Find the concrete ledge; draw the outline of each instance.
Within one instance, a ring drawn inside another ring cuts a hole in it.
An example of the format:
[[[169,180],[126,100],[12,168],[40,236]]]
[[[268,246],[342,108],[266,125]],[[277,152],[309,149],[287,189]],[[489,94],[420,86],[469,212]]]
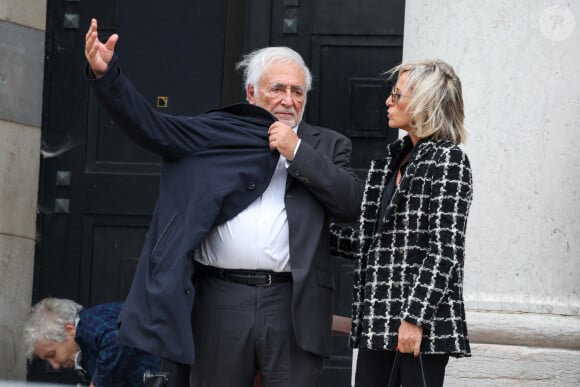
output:
[[[40,129],[0,120],[0,134],[2,138],[0,145],[0,178],[2,182],[0,188],[0,234],[25,238],[34,240],[36,235],[36,215],[40,154]]]
[[[568,316],[544,314],[486,311],[468,310],[466,314],[469,335],[471,343],[513,345],[519,345],[537,347],[580,350],[580,316]]]
[[[580,385],[580,351],[562,350],[547,348],[531,348],[523,346],[508,346],[484,344],[473,344],[472,349],[473,357],[459,359],[451,358],[446,371],[445,387],[463,386],[470,387],[500,387],[515,386],[538,387],[542,386],[575,387]]]
[[[45,36],[44,32],[10,23],[0,21],[0,82],[0,119],[24,124],[37,127],[41,127],[44,57],[44,46]]]
[[[32,295],[32,288],[35,240],[0,235],[0,329],[0,379],[15,380],[24,380],[26,376],[26,362],[23,351],[21,331],[23,321],[30,307],[30,302]]]
[[[45,29],[47,9],[46,6],[46,0],[35,0],[33,6],[30,1],[14,0],[3,0],[0,4],[0,20],[2,20],[13,23],[44,31]]]

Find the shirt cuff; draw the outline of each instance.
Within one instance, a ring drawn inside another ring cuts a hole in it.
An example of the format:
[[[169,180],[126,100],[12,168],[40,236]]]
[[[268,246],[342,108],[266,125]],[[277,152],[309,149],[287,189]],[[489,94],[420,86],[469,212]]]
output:
[[[297,153],[299,147],[301,143],[301,139],[299,139],[297,143],[293,153],[293,157],[295,157]],[[285,160],[285,166],[287,169],[290,165],[290,162],[287,160]]]

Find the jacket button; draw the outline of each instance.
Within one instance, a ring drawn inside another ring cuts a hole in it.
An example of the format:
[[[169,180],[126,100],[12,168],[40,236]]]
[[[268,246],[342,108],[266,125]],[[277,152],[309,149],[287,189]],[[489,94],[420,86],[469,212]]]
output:
[[[249,190],[254,190],[256,186],[254,185],[256,184],[249,184],[248,187]]]
[[[191,293],[191,289],[187,288],[186,290],[185,288],[185,294],[188,295]]]

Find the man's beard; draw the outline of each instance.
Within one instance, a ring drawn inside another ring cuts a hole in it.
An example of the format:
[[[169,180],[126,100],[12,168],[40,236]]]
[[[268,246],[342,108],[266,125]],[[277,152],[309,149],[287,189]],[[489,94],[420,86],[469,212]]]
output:
[[[301,114],[296,114],[296,110],[293,108],[283,109],[285,108],[278,108],[274,110],[273,114],[281,121],[294,128],[295,127],[299,124],[302,118],[302,114],[303,112],[302,110]],[[284,113],[291,114],[293,118],[288,118],[287,115],[283,115],[281,119],[278,115],[280,113]]]

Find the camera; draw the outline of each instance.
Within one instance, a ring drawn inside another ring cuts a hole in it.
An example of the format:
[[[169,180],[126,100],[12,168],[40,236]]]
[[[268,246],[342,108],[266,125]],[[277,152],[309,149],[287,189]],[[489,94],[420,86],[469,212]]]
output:
[[[146,387],[163,387],[168,385],[169,376],[169,372],[158,372],[154,373],[148,370],[146,370],[143,376],[143,380]]]

